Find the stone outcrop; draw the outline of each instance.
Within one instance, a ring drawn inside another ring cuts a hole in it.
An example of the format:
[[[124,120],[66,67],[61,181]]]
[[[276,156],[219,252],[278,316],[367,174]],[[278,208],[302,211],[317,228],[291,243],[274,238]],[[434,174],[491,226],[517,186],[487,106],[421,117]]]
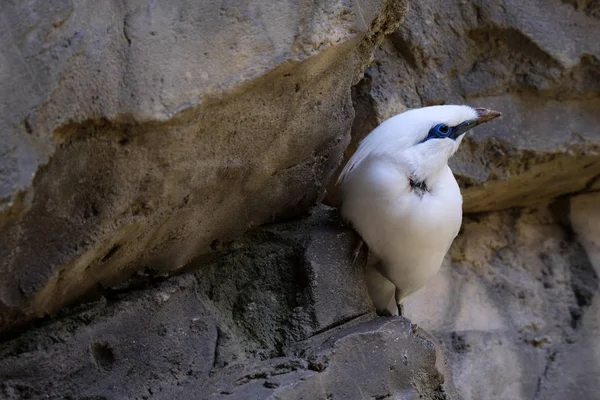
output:
[[[407,317],[443,342],[458,391],[467,399],[538,399],[595,398],[597,386],[586,380],[600,371],[600,359],[594,350],[599,344],[597,310],[600,271],[593,267],[585,242],[600,221],[592,216],[600,210],[597,204],[570,209],[577,218],[584,212],[589,226],[583,237],[579,234],[585,230],[563,218],[569,214],[569,201],[560,201],[548,207],[514,210],[465,217],[462,233],[455,242],[441,271],[420,291],[408,300],[405,308]],[[584,353],[588,355],[588,362],[584,363],[572,357]]]
[[[375,54],[375,60],[353,92],[356,117],[346,158],[350,157],[360,139],[383,120],[408,108],[444,103],[464,103],[503,111],[502,119],[480,127],[466,137],[451,165],[463,192],[465,217],[462,229],[438,275],[427,286],[406,301],[406,316],[441,341],[459,393],[466,399],[596,399],[600,369],[598,299],[600,270],[598,266],[600,163],[600,43],[590,33],[600,33],[600,22],[594,2],[518,2],[506,0],[493,2],[459,2],[444,4],[435,1],[413,2],[404,24],[384,41]],[[330,185],[328,203],[337,204],[335,187]]]
[[[436,350],[435,341],[404,318],[374,318],[359,263],[352,263],[352,252],[357,239],[350,229],[342,229],[335,210],[320,206],[305,220],[260,228],[242,240],[230,243],[227,252],[216,260],[161,283],[147,280],[141,288],[142,277],[93,304],[83,306],[0,345],[0,397],[6,400],[28,398],[209,399],[354,399],[360,392],[366,398],[458,399],[442,354]]]
[[[350,87],[358,81],[376,45],[399,25],[407,8],[406,1],[367,1],[300,4],[296,1],[246,4],[181,0],[176,2],[64,2],[4,3],[0,9],[4,22],[0,29],[2,60],[0,91],[3,104],[0,118],[2,169],[0,191],[0,331],[55,311],[144,270],[159,274],[179,269],[198,257],[218,250],[219,243],[262,223],[298,215],[321,197],[332,170],[339,164],[353,118]]]
[[[450,162],[462,188],[465,212],[482,212],[543,203],[559,196],[587,190],[598,182],[600,174],[600,134],[597,127],[600,123],[600,43],[591,32],[600,32],[600,21],[584,10],[593,9],[558,1],[530,1],[526,3],[510,0],[487,2],[452,2],[441,6],[439,2],[430,0],[413,3],[404,24],[386,40],[376,53],[373,66],[367,70],[365,78],[355,89],[356,118],[351,145],[346,153],[346,159],[350,157],[358,141],[382,121],[408,108],[439,104],[463,103],[503,111],[503,119],[477,128],[465,138],[459,152]],[[336,204],[335,188],[330,186],[330,203]]]

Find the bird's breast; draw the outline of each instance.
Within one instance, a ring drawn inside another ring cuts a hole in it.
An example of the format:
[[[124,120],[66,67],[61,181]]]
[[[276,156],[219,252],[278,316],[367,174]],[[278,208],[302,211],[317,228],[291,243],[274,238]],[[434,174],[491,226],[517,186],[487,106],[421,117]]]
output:
[[[373,163],[357,171],[346,184],[343,190],[344,195],[342,213],[353,225],[373,252],[385,260],[386,264],[405,279],[411,274],[418,274],[412,281],[421,281],[429,277],[439,269],[444,256],[458,231],[462,220],[462,196],[450,169],[444,170],[433,184],[428,185],[428,190],[418,194],[411,189],[408,178],[405,173],[384,164]]]

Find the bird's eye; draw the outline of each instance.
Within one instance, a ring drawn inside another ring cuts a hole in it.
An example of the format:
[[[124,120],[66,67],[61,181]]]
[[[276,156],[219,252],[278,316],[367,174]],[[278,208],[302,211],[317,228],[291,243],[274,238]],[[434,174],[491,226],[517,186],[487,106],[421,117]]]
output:
[[[443,124],[438,126],[438,131],[443,134],[447,134],[449,131],[449,127],[447,125],[443,125]]]

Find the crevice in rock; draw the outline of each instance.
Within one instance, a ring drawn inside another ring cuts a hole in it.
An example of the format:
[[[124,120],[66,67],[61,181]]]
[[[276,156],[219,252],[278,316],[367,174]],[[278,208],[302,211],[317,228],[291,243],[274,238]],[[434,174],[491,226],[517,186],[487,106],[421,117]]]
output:
[[[361,70],[365,70],[370,62],[374,50],[384,39],[387,35],[391,34],[400,26],[409,10],[409,2],[406,0],[385,0],[377,16],[372,22],[368,33],[364,36],[360,45],[361,50],[359,53],[362,57],[362,66]]]
[[[341,319],[332,324],[326,326],[320,329],[313,332],[312,334],[313,336],[318,335],[324,332],[332,330],[353,321],[365,316],[371,314],[371,312],[366,312],[361,314],[350,316],[346,318]]]
[[[600,174],[599,174],[594,177],[590,179],[583,189],[580,192],[570,193],[571,197],[583,193],[595,191],[591,189],[596,186],[596,184],[600,182]],[[583,168],[587,168],[587,165],[586,167]]]
[[[537,399],[541,391],[543,382],[548,376],[549,372],[553,366],[556,359],[557,351],[555,350],[553,351],[549,351],[549,355],[546,358],[546,364],[543,373],[539,377],[537,383],[535,392],[533,398],[534,400]]]
[[[107,253],[102,257],[101,262],[105,262],[107,261],[114,255],[118,252],[121,247],[119,244],[114,244]]]
[[[566,197],[562,197],[557,199],[550,205],[550,209],[556,221],[562,229],[565,235],[565,240],[572,246],[576,247],[577,251],[566,253],[569,258],[570,279],[570,283],[575,302],[569,309],[571,316],[571,327],[575,332],[581,327],[581,320],[586,310],[592,303],[593,298],[597,295],[600,281],[595,269],[588,257],[587,254],[579,242],[569,220],[570,210],[570,200]]]
[[[128,23],[129,18],[129,14],[125,14],[123,21],[123,36],[127,42],[129,47],[130,47],[132,42],[129,33],[129,21]]]

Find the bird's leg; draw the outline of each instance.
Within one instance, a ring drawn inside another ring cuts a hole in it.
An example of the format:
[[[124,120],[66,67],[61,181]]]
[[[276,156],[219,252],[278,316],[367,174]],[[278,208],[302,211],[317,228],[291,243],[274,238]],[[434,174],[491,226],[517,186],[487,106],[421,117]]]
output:
[[[364,240],[361,238],[359,238],[358,242],[353,252],[353,264],[355,263],[359,256],[363,245],[364,245]]]
[[[398,311],[398,315],[400,316],[404,316],[404,308],[402,302],[402,298],[401,291],[397,288],[396,287],[395,294],[395,300],[397,305]]]

